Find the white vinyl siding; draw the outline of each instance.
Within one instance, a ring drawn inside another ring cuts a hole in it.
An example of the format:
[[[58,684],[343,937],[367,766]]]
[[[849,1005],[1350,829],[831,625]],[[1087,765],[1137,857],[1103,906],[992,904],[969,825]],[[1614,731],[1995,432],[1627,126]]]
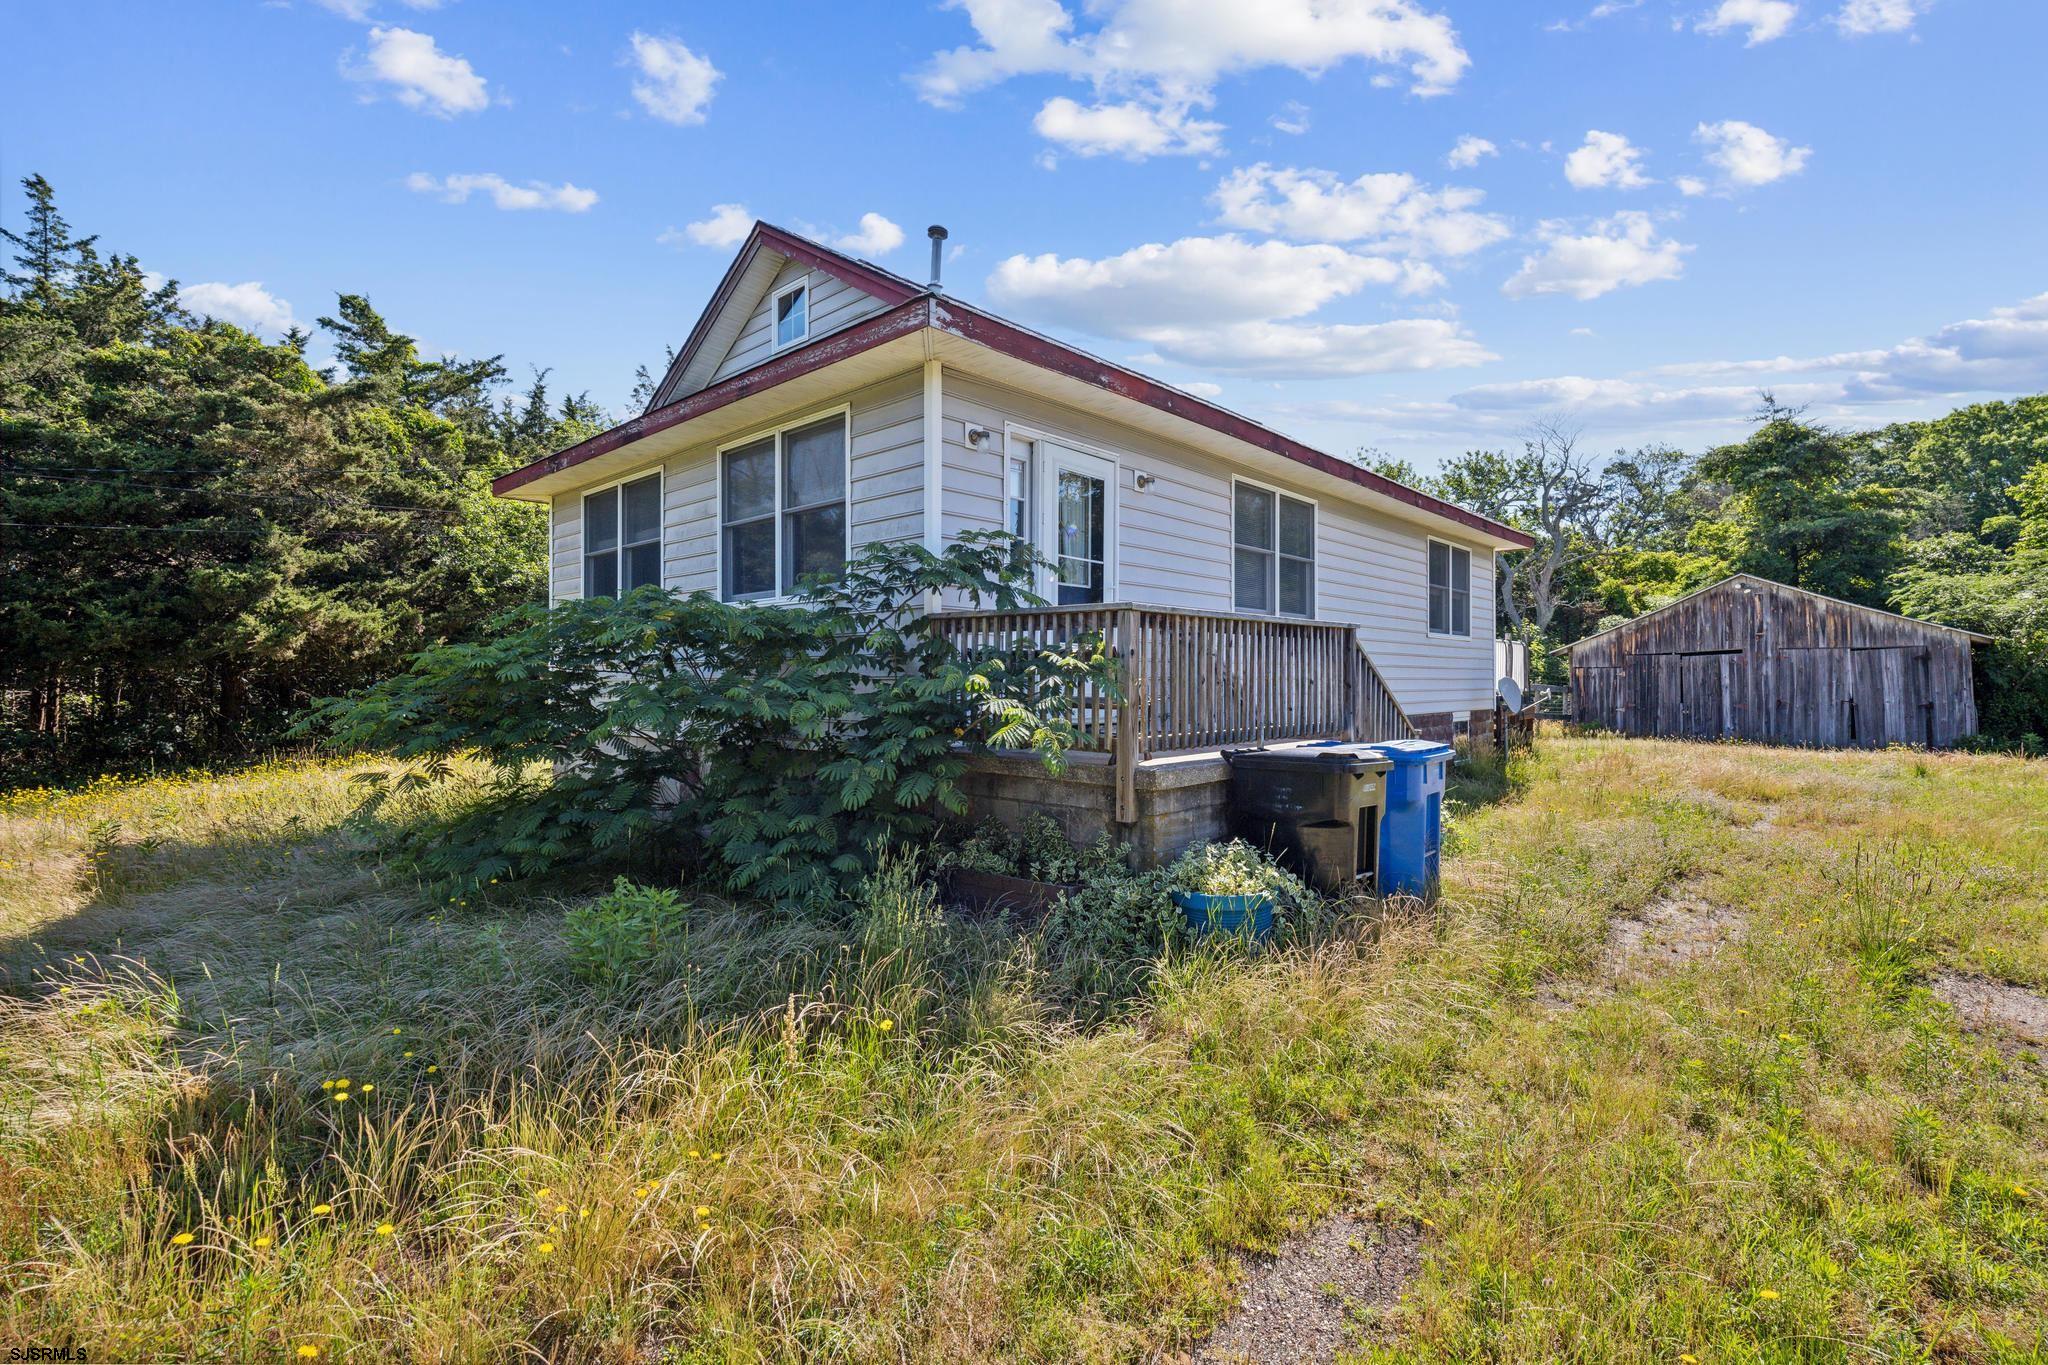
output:
[[[805,304],[807,319],[806,341],[814,341],[885,308],[881,300],[822,271],[816,271],[793,259],[783,265],[767,289],[752,303],[752,310],[730,349],[710,378],[714,383],[773,357],[778,351],[775,341],[775,307],[777,298],[794,285],[809,280]],[[731,306],[745,307],[735,299]]]
[[[968,446],[964,428],[975,424],[1001,434],[1006,421],[1117,454],[1121,465],[1116,536],[1117,598],[1146,604],[1234,612],[1232,478],[1243,473],[1224,461],[1049,400],[947,370],[943,395],[942,530],[948,540],[969,529],[1001,529],[1007,525],[1003,441]],[[1493,556],[1485,546],[1471,546],[1470,638],[1431,635],[1428,618],[1428,544],[1431,532],[1321,490],[1260,475],[1256,482],[1316,504],[1314,609],[1321,620],[1351,622],[1405,709],[1412,714],[1480,710],[1493,704]],[[1133,486],[1136,471],[1153,476],[1144,491]]]
[[[846,396],[851,472],[847,503],[852,553],[876,541],[917,540],[922,536],[923,487],[921,397],[918,375],[912,372],[871,385]],[[663,510],[663,585],[672,590],[718,592],[720,524],[717,447],[722,442],[685,451],[665,462]],[[582,595],[582,490],[560,494],[553,500],[551,600],[561,601]]]

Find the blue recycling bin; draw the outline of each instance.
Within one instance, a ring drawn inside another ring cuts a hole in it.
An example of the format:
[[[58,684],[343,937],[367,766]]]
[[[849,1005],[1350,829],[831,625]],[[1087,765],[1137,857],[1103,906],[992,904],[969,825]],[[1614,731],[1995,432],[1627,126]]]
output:
[[[1407,739],[1369,745],[1393,763],[1387,777],[1385,805],[1380,821],[1379,895],[1432,896],[1439,876],[1442,823],[1442,800],[1453,751],[1449,745],[1421,739]]]

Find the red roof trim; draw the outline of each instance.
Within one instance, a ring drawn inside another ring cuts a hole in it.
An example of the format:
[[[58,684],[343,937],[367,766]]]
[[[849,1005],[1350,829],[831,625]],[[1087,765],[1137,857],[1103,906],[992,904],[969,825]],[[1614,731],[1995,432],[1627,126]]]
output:
[[[910,281],[761,221],[757,220],[686,340],[666,370],[655,392],[665,394],[693,361],[712,327],[763,245],[838,278],[881,299],[888,306],[899,304],[924,292]]]
[[[500,497],[550,474],[561,472],[757,393],[928,326],[930,316],[921,296],[840,331],[751,368],[675,402],[656,409],[559,452],[497,477],[491,491]]]
[[[1134,372],[950,299],[940,300],[935,327],[1028,362],[1134,400],[1441,517],[1528,548],[1535,542],[1528,534],[1316,450],[1239,415]]]

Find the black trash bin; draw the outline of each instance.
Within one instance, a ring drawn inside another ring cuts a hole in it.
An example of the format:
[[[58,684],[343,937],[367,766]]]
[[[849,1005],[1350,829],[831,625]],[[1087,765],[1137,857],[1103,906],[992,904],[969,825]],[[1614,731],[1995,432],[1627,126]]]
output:
[[[1338,896],[1360,888],[1371,890],[1377,874],[1380,815],[1385,806],[1385,787],[1391,761],[1368,746],[1333,742],[1277,748],[1262,747],[1224,750],[1232,771],[1232,823],[1236,834],[1268,849],[1318,889]]]

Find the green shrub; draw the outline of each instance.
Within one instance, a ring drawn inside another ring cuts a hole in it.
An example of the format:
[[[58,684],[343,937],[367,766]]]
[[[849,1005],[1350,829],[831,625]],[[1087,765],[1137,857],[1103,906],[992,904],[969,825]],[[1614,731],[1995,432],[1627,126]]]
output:
[[[702,860],[728,888],[785,906],[851,895],[885,849],[927,837],[939,816],[963,810],[964,743],[1036,750],[1055,769],[1076,737],[1068,703],[1084,685],[1118,695],[1117,669],[1097,637],[1054,650],[1026,644],[963,656],[912,608],[938,593],[1005,609],[1036,602],[1026,590],[1036,556],[1006,536],[970,532],[938,555],[912,543],[869,546],[835,581],[809,583],[795,605],[737,604],[643,588],[622,599],[581,600],[524,609],[499,620],[483,640],[422,653],[407,672],[351,698],[322,703],[311,722],[342,748],[393,752],[408,770],[372,795],[450,782],[458,755],[474,751],[496,774],[493,791],[448,822],[414,821],[394,835],[403,859],[457,896],[492,879],[538,873],[647,844],[701,844]]]
[[[624,979],[668,949],[676,948],[686,932],[687,908],[676,891],[637,885],[620,876],[611,891],[594,902],[570,910],[564,918],[564,934],[572,967],[581,980],[605,985]]]
[[[1216,896],[1270,894],[1283,904],[1305,905],[1313,896],[1302,883],[1263,852],[1242,840],[1234,839],[1226,842],[1202,844],[1188,850],[1172,866],[1168,874],[1173,891]]]

